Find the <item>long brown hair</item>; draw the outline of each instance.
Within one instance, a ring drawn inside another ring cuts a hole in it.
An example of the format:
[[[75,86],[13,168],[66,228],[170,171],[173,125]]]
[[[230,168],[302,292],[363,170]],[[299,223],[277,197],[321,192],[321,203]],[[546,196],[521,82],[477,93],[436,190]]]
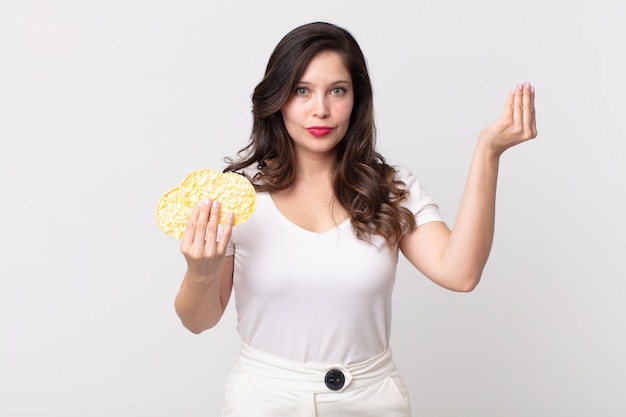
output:
[[[333,184],[336,201],[348,211],[354,229],[358,238],[369,242],[372,234],[381,235],[390,247],[397,245],[404,232],[415,228],[415,220],[411,212],[399,204],[408,194],[402,182],[394,180],[395,171],[376,150],[376,132],[374,118],[372,87],[365,58],[357,42],[349,32],[335,25],[323,22],[314,22],[295,28],[280,41],[270,56],[264,77],[255,88],[252,97],[253,125],[249,143],[238,152],[239,159],[225,158],[228,165],[223,171],[237,171],[257,163],[259,172],[252,180],[258,191],[272,191],[286,189],[293,183],[295,172],[295,154],[292,140],[288,134],[283,121],[281,110],[290,97],[310,61],[321,52],[332,51],[340,54],[351,76],[354,90],[354,103],[347,133],[337,146],[337,162],[335,167]]]

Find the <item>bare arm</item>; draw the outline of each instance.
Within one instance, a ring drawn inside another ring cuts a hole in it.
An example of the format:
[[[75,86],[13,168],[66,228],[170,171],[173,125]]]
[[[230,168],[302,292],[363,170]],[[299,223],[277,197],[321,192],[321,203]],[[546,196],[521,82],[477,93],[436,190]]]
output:
[[[490,252],[494,234],[496,190],[499,162],[500,157],[505,150],[517,144],[533,138],[537,135],[534,106],[534,89],[528,83],[518,86],[508,96],[503,116],[480,133],[475,150],[463,195],[453,229],[449,230],[442,222],[426,223],[403,237],[400,243],[400,247],[403,253],[411,263],[429,278],[441,286],[456,291],[470,291],[478,284]]]
[[[205,200],[192,210],[188,223],[181,242],[181,251],[185,257],[187,264],[187,270],[175,301],[176,311],[184,326],[194,333],[199,333],[216,325],[222,316],[228,303],[232,289],[233,269],[233,256],[225,256],[227,244],[231,236],[234,218],[230,215],[219,242],[217,242],[219,210],[219,203]]]

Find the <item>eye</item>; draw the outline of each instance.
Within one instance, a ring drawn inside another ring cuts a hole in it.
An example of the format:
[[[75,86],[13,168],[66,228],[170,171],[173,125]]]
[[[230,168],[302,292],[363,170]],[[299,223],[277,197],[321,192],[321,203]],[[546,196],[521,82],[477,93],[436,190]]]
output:
[[[344,95],[346,93],[346,89],[342,87],[335,87],[331,89],[331,92],[333,95],[340,96]]]
[[[306,96],[308,93],[308,88],[304,87],[297,87],[295,90],[295,95],[300,96]]]

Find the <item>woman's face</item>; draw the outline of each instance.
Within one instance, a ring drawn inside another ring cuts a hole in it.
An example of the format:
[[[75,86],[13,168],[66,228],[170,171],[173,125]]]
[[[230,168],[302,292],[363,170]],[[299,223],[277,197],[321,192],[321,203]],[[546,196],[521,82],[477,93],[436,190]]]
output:
[[[282,109],[283,119],[288,132],[294,142],[296,153],[300,156],[304,156],[317,159],[333,155],[337,145],[343,138],[348,130],[354,99],[354,95],[351,76],[340,55],[335,52],[330,51],[319,54],[311,60],[287,102]]]

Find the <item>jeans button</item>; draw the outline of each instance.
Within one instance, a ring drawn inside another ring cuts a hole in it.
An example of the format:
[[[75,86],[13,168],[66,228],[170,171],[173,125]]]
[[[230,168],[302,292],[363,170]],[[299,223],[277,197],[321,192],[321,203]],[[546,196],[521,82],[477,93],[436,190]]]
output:
[[[331,369],[326,373],[324,381],[326,386],[331,390],[335,391],[340,389],[344,386],[345,382],[345,376],[340,370],[336,369]]]

